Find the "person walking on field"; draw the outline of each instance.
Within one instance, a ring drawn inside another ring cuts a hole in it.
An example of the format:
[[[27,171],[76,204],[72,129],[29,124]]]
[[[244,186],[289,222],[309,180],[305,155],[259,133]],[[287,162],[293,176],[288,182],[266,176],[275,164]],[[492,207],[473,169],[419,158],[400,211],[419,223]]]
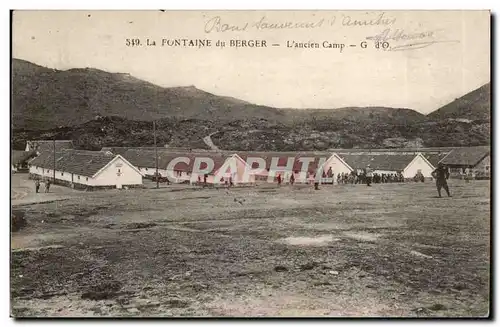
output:
[[[40,186],[40,182],[37,178],[35,181],[35,189],[36,193],[39,193]]]
[[[45,193],[49,193],[50,188],[50,184],[51,184],[50,180],[47,180],[45,183]]]
[[[373,172],[371,168],[370,164],[368,164],[365,170],[366,181],[366,185],[369,186],[371,186],[373,176]]]
[[[290,177],[290,185],[293,186],[295,181],[295,178],[293,172]]]
[[[444,188],[449,198],[451,196],[447,182],[449,178],[449,172],[448,168],[443,165],[442,163],[439,163],[437,169],[432,172],[432,176],[436,179],[436,185],[438,193],[438,195],[441,199],[441,188]]]
[[[282,181],[282,178],[280,174],[278,174],[277,178],[278,186],[280,186]]]

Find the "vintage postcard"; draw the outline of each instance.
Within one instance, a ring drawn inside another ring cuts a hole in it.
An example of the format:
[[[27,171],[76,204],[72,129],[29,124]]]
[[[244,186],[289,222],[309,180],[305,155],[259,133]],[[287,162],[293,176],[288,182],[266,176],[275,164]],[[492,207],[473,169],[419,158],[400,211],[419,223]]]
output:
[[[491,168],[490,11],[55,11],[13,10],[12,14],[11,109],[11,317],[36,317],[478,317],[490,317]]]

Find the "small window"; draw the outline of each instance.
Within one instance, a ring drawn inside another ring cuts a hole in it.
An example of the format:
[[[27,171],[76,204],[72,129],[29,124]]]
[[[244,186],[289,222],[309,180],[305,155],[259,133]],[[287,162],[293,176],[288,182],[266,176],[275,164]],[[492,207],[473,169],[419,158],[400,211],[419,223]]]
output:
[[[77,179],[80,180],[80,176],[78,174]]]
[[[489,171],[490,170],[490,166],[485,166],[485,171]]]
[[[88,177],[87,176],[86,181],[88,181]]]
[[[64,176],[64,174],[65,173],[61,172],[61,176]]]
[[[122,172],[120,171],[122,170],[118,169],[118,173]]]
[[[148,168],[145,168],[146,171],[148,171]]]

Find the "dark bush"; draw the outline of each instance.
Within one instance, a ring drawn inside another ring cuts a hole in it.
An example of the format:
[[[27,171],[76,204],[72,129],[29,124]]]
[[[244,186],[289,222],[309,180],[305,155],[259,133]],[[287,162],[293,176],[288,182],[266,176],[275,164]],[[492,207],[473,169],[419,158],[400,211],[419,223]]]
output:
[[[25,217],[25,211],[13,210],[11,214],[11,229],[14,233],[25,227],[27,224]]]

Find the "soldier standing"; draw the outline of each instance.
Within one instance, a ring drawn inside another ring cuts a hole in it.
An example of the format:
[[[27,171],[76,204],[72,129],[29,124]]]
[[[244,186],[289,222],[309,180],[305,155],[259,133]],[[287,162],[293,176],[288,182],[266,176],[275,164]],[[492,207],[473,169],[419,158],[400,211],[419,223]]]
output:
[[[365,170],[366,184],[367,186],[371,186],[373,176],[373,172],[371,168],[370,164],[368,164]]]
[[[444,188],[449,198],[450,197],[451,197],[447,183],[447,179],[449,179],[449,171],[447,167],[445,167],[442,163],[438,163],[438,168],[434,171],[433,171],[432,175],[436,180],[436,185],[438,193],[438,195],[441,199],[441,188]]]

